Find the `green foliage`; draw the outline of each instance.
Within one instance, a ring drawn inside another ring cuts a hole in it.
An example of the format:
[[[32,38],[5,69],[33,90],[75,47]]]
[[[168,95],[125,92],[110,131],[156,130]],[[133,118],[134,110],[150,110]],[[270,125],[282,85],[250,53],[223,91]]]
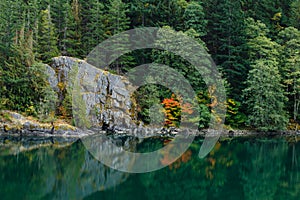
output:
[[[211,99],[209,97],[208,91],[203,91],[205,92],[199,92],[197,95],[196,101],[194,103],[194,108],[198,110],[199,115],[200,116],[194,119],[194,123],[198,124],[199,129],[208,128],[211,117],[212,117],[210,109],[208,105],[211,103]]]
[[[107,37],[112,36],[123,31],[128,29],[129,27],[129,23],[130,23],[129,19],[126,14],[127,14],[128,10],[128,6],[121,0],[110,0],[108,6],[107,4],[108,10],[106,14],[105,27],[105,34]]]
[[[79,11],[80,13],[79,7],[78,0],[73,0],[72,4],[71,4],[67,2],[63,5],[64,14],[63,25],[63,33],[61,41],[61,47],[62,55],[69,56],[78,57],[82,57],[81,40],[81,33],[79,25],[80,25],[81,21],[80,22]]]
[[[3,86],[1,92],[2,101],[5,108],[20,111],[22,112],[29,111],[30,114],[36,114],[37,105],[40,100],[44,98],[45,94],[45,88],[47,88],[47,83],[45,73],[44,74],[45,69],[43,65],[35,62],[34,57],[33,49],[32,32],[25,33],[23,27],[20,31],[15,43],[13,46],[14,52],[6,62],[1,66],[0,71],[1,76],[0,83]]]
[[[50,63],[51,59],[54,57],[58,56],[59,52],[57,46],[57,38],[54,31],[54,26],[51,19],[49,8],[46,10],[42,10],[40,14],[40,16],[38,28],[38,33],[37,44],[36,50],[38,55],[37,58],[42,61],[46,63]]]
[[[183,17],[184,17],[185,27],[186,30],[190,29],[194,29],[199,35],[200,36],[205,36],[206,34],[206,30],[207,20],[205,20],[205,14],[203,10],[203,8],[199,2],[193,2],[193,1],[189,3],[186,8]]]
[[[283,78],[283,83],[285,87],[286,95],[289,99],[288,108],[290,115],[295,122],[299,119],[300,111],[299,112],[300,100],[300,43],[300,31],[292,27],[289,27],[279,33],[278,41],[282,44],[281,51],[281,66],[282,66],[280,70]]]
[[[137,101],[138,106],[137,111],[138,109],[138,119],[143,121],[144,123],[149,124],[151,123],[151,117],[150,112],[151,114],[151,108],[156,105],[160,105],[161,103],[161,99],[165,98],[163,97],[159,91],[161,90],[161,87],[157,85],[152,84],[148,84],[146,85],[141,87],[136,91],[135,92],[134,96]],[[163,90],[170,95],[170,91],[168,91],[165,87]],[[148,79],[151,79],[151,77],[148,77]],[[151,80],[147,80],[150,81],[152,81]]]
[[[107,38],[132,28],[139,27],[164,27],[170,31],[164,33],[172,37],[172,42],[163,35],[155,42],[160,47],[167,47],[169,51],[154,50],[148,49],[135,51],[122,56],[109,66],[105,66],[110,71],[121,74],[140,64],[150,63],[154,62],[170,66],[182,75],[191,85],[196,93],[201,98],[192,100],[194,108],[199,110],[200,116],[194,119],[195,123],[200,122],[200,127],[207,127],[210,117],[215,117],[210,106],[212,97],[206,93],[207,88],[199,72],[186,60],[170,52],[170,50],[176,50],[186,55],[194,46],[181,39],[188,35],[210,52],[212,57],[223,74],[224,82],[229,83],[227,93],[233,103],[228,102],[227,123],[233,127],[238,126],[243,126],[244,113],[253,113],[242,96],[242,91],[253,87],[247,79],[249,70],[254,70],[249,77],[253,77],[255,73],[263,75],[252,67],[265,65],[277,67],[281,76],[280,80],[284,87],[283,94],[290,100],[284,103],[291,118],[296,122],[299,117],[300,96],[299,85],[299,32],[300,0],[205,0],[201,1],[169,0],[165,1],[157,0],[51,0],[8,0],[0,2],[0,92],[1,98],[0,109],[13,109],[40,116],[44,118],[52,112],[55,94],[50,90],[43,90],[46,86],[43,67],[35,61],[50,63],[52,57],[62,55],[83,58],[97,45]],[[154,104],[160,104],[164,98],[170,98],[171,92],[167,88],[156,85],[151,85],[140,89],[137,93],[140,111],[140,119],[150,123],[150,110]],[[59,113],[71,117],[71,100],[66,83],[58,83],[63,90],[59,98],[63,97],[59,103]],[[123,49],[129,41],[129,35],[122,38],[111,48],[112,52]],[[148,79],[155,78],[155,73],[159,72],[163,73],[159,67],[154,68]],[[209,61],[203,58],[203,65],[207,65]],[[209,69],[204,69],[204,74],[210,74]],[[194,58],[198,55],[191,54],[187,57]],[[271,74],[264,71],[266,76]],[[211,83],[214,80],[205,80]],[[164,77],[159,77],[162,82]],[[184,87],[181,92],[186,92]]]
[[[104,31],[105,38],[107,38],[119,33],[120,33],[129,29],[130,20],[127,16],[128,10],[128,5],[126,4],[121,0],[110,0],[108,5],[107,6],[107,12],[105,16],[104,24],[104,28],[105,32]],[[128,54],[124,55],[112,63],[109,67],[114,70],[119,74],[132,66],[134,66],[134,60],[131,53]],[[124,50],[124,48],[130,45],[129,42],[129,35],[124,35],[124,37],[120,38],[121,37],[117,38],[117,42],[116,43],[112,48],[112,52],[116,52],[115,50],[117,49],[120,51]],[[113,57],[115,56],[114,53],[113,53],[109,56]]]
[[[267,131],[272,130],[281,130],[285,129],[287,124],[288,120],[284,106],[286,99],[283,92],[283,87],[281,84],[281,79],[278,68],[278,63],[273,60],[260,59],[256,61],[252,66],[252,70],[250,70],[247,82],[248,87],[244,90],[244,94],[246,99],[246,104],[248,107],[249,116],[248,114],[249,124],[254,127],[255,127],[259,130]]]
[[[280,130],[285,129],[287,121],[286,104],[286,99],[284,95],[283,85],[281,85],[282,78],[279,72],[279,60],[280,52],[279,54],[280,45],[267,37],[268,30],[264,24],[249,18],[247,20],[247,36],[248,40],[247,44],[248,56],[248,61],[251,67],[246,84],[247,84],[247,88],[244,90],[245,104],[247,106],[248,120],[250,125],[255,127],[260,130],[266,131],[271,130]]]
[[[84,50],[84,54],[87,55],[94,48],[105,39],[104,32],[105,34],[105,26],[104,21],[106,17],[105,16],[104,7],[103,2],[102,4],[100,0],[93,0],[85,2],[82,6],[84,6],[82,9],[81,16],[82,21],[81,19],[82,26],[81,24],[82,32],[82,45]]]
[[[241,103],[232,99],[228,99],[227,102],[227,106],[226,121],[225,123],[231,127],[233,128],[244,127],[246,124],[247,118],[245,114],[241,112],[240,111]]]
[[[170,51],[180,52],[181,55],[185,55],[187,57],[191,57],[192,60],[196,55],[193,54],[193,46],[187,41],[184,39],[188,36],[193,37],[196,42],[203,48],[203,51],[207,50],[205,44],[200,38],[197,38],[198,34],[196,34],[195,30],[191,29],[185,32],[176,32],[170,27],[164,27],[164,32],[161,33],[160,39],[155,42],[157,46],[163,49],[168,49],[168,51],[154,50],[152,52],[152,58],[154,62],[166,65],[174,69],[187,79],[189,83],[193,88],[197,92],[206,89],[205,83],[199,71],[194,68],[190,63],[181,57],[176,55]],[[199,56],[203,56],[202,62],[203,66],[211,64],[210,63],[205,54],[206,52],[199,52]],[[187,49],[191,50],[188,53]],[[160,71],[159,67],[157,70]],[[205,70],[210,70],[208,69],[202,69]],[[178,84],[178,89],[180,86]],[[176,80],[173,81],[177,82]]]
[[[45,69],[43,64],[36,63],[31,66],[26,66],[20,63],[20,61],[16,55],[16,57],[12,57],[6,65],[0,68],[0,73],[3,74],[0,81],[4,88],[1,90],[1,94],[3,105],[6,109],[17,110],[15,111],[25,112],[29,114],[36,115],[39,108],[39,102],[44,100],[47,95],[47,90],[51,89],[46,79],[45,73]]]
[[[38,117],[39,120],[43,122],[53,122],[55,119],[56,107],[58,100],[56,92],[49,86],[44,89],[44,98],[41,99],[38,105],[37,113]]]
[[[292,26],[294,26],[294,27],[299,29],[300,27],[300,0],[296,0],[292,2],[291,7],[291,17],[290,21]]]
[[[240,93],[246,86],[242,84],[246,79],[249,69],[249,65],[244,58],[246,57],[245,50],[246,37],[245,30],[245,15],[242,9],[241,1],[231,0],[223,0],[211,1],[209,0],[204,2],[203,6],[205,11],[206,17],[208,20],[207,28],[208,34],[204,39],[216,64],[220,67],[230,86],[230,91],[229,96],[240,101],[242,101]]]
[[[261,36],[267,36],[267,35],[269,32],[269,30],[264,23],[263,23],[259,20],[256,21],[252,18],[248,18],[244,21],[246,21],[245,34],[246,32],[247,39],[252,39]]]
[[[279,54],[278,52],[279,46],[276,42],[271,41],[271,39],[266,37],[267,36],[259,36],[255,38],[249,40],[248,44],[250,61],[254,61],[258,59],[271,59],[275,60],[278,58]]]
[[[242,2],[243,8],[247,17],[250,17],[260,21],[265,24],[270,31],[268,36],[272,38],[275,38],[279,31],[280,31],[281,27],[286,26],[288,23],[287,17],[288,17],[290,13],[289,8],[290,2],[293,0],[262,0],[258,1],[252,0],[243,0]]]
[[[170,26],[177,30],[184,30],[184,21],[183,16],[186,6],[187,8],[188,2],[185,0],[170,0],[166,1],[156,0],[134,0],[132,1],[127,1],[130,6],[130,10],[129,15],[131,19],[131,23],[132,27],[141,27],[139,26],[148,27],[157,27]]]

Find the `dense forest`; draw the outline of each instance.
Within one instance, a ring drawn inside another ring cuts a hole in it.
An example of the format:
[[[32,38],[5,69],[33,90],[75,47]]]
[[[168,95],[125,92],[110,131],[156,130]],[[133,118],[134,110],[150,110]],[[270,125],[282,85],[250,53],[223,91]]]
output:
[[[226,126],[234,128],[243,128],[248,127],[263,130],[297,129],[300,115],[300,0],[198,0],[193,1],[183,0],[41,0],[6,0],[0,2],[0,97],[1,101],[0,109],[8,109],[31,114],[38,114],[53,97],[46,80],[43,65],[51,62],[51,58],[62,55],[80,58],[84,59],[95,46],[115,34],[138,27],[165,27],[173,31],[178,31],[193,38],[205,46],[220,70],[226,83],[227,93],[227,104]],[[211,113],[211,97],[199,75],[195,70],[188,70],[187,62],[169,53],[157,50],[135,51],[120,58],[119,63],[110,65],[110,70],[120,74],[140,64],[155,62],[169,65],[182,73],[189,81],[197,94],[197,102],[200,115],[197,120],[201,129],[207,127]],[[166,109],[173,105],[171,101],[178,101],[171,93],[158,86],[149,86],[140,89],[137,93],[139,101],[140,111],[139,117],[145,121],[149,120],[149,105],[159,101],[163,103]],[[173,116],[173,121],[179,120],[179,116]],[[58,110],[55,115],[63,115]]]

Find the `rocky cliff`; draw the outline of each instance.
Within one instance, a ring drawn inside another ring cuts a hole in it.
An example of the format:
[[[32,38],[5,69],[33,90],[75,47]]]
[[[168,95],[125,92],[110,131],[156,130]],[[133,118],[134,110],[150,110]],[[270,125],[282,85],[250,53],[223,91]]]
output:
[[[79,127],[83,126],[99,126],[111,129],[125,129],[137,127],[136,120],[135,100],[131,96],[132,87],[127,79],[121,76],[115,75],[106,71],[94,67],[83,60],[69,57],[57,57],[52,59],[52,64],[47,67],[48,79],[51,86],[56,92],[58,96],[58,106],[66,99],[68,94],[71,100],[73,112],[73,116]]]

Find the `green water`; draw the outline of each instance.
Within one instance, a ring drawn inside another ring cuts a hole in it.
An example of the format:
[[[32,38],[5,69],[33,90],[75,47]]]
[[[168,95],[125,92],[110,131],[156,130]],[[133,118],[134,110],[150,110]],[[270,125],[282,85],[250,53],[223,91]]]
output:
[[[201,140],[196,140],[182,157],[171,165],[158,171],[141,174],[130,174],[121,172],[108,168],[96,160],[87,152],[82,143],[78,141],[64,147],[53,144],[31,150],[21,151],[19,147],[20,143],[10,144],[6,141],[1,143],[0,164],[0,199],[140,199],[144,200],[151,199],[253,199],[265,200],[270,199],[300,199],[300,142],[287,141],[284,137],[278,139],[236,139],[219,142],[211,153],[204,159],[199,159],[197,155],[201,144]],[[140,151],[144,151],[151,146],[163,145],[164,139],[152,139],[136,146]],[[164,155],[160,161],[168,158]]]

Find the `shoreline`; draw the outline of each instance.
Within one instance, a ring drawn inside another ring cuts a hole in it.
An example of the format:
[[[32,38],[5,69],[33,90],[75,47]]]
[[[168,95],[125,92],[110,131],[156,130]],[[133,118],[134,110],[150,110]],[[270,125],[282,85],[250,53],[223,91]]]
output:
[[[162,128],[153,128],[147,127],[131,129],[115,130],[102,130],[101,127],[98,127],[93,130],[82,130],[68,124],[64,122],[62,123],[57,122],[51,123],[43,123],[27,118],[22,115],[15,112],[9,111],[1,111],[0,126],[0,136],[4,135],[13,136],[23,136],[52,137],[62,137],[79,138],[97,134],[108,135],[112,135],[115,137],[123,137],[127,136],[140,137],[146,138],[147,137],[174,137],[182,130],[173,128],[168,129]],[[295,131],[293,130],[267,132],[252,130],[229,130],[223,129],[221,135],[220,133],[220,138],[250,137],[274,137],[279,136],[283,137],[288,136],[300,136],[300,130]],[[206,137],[209,130],[207,129],[202,129],[195,133],[188,130],[188,134],[191,134],[196,137]]]

